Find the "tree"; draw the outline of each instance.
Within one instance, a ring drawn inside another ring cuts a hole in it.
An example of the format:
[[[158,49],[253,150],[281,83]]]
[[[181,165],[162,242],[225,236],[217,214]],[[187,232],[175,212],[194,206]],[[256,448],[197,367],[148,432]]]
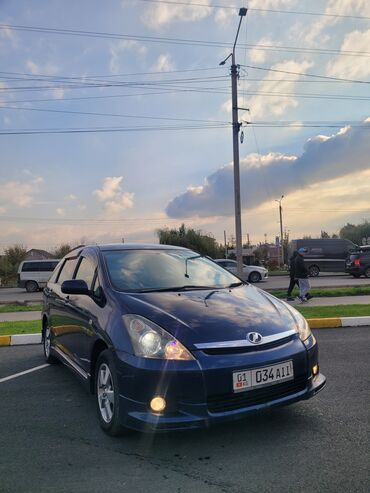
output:
[[[339,234],[340,238],[348,239],[354,243],[360,245],[363,243],[363,238],[368,243],[370,243],[370,222],[366,220],[361,224],[356,225],[348,223],[340,229]]]
[[[195,230],[191,228],[186,228],[183,223],[178,229],[174,228],[171,229],[165,228],[157,230],[157,233],[160,243],[185,247],[196,251],[203,255],[207,255],[214,258],[224,257],[224,247],[217,243],[215,239],[210,235],[203,234],[201,230]]]
[[[1,285],[15,285],[16,280],[16,276],[19,264],[25,258],[27,251],[26,247],[20,244],[16,244],[10,247],[9,247],[4,250],[4,254],[0,260],[0,269]]]
[[[16,244],[10,247],[9,247],[4,250],[4,256],[9,264],[10,264],[12,268],[12,272],[14,273],[16,272],[21,261],[25,258],[27,251],[26,247],[20,244]]]
[[[330,236],[326,231],[322,230],[321,231],[321,236],[319,236],[323,239],[330,238]]]
[[[62,258],[72,250],[72,247],[68,244],[61,244],[60,246],[55,249],[52,253],[55,258],[60,259]]]

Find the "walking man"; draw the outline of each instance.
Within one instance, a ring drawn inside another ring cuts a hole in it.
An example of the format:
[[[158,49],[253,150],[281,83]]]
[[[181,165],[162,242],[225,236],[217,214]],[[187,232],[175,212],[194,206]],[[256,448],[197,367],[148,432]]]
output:
[[[290,281],[289,286],[287,292],[287,301],[294,301],[295,298],[292,296],[292,292],[296,284],[299,288],[299,284],[298,281],[295,276],[295,260],[298,254],[299,253],[295,250],[289,260],[289,271]]]
[[[310,284],[308,278],[308,270],[305,265],[304,260],[304,256],[308,249],[302,247],[298,249],[298,253],[295,259],[295,279],[298,280],[300,292],[299,297],[302,302],[307,302],[311,297],[309,293],[310,288]]]

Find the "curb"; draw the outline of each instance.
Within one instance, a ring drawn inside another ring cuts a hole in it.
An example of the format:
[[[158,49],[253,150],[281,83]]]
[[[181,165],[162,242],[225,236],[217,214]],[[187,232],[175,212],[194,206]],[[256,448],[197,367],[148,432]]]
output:
[[[19,345],[40,344],[41,342],[41,334],[18,334],[16,335],[8,335],[0,336],[0,346],[10,346]]]
[[[365,326],[370,325],[370,316],[364,316],[360,317],[352,317],[330,318],[326,318],[306,319],[311,329],[324,328],[331,328],[352,327]]]
[[[306,319],[311,329],[337,328],[366,326],[370,326],[370,316],[364,316],[362,317],[354,317],[332,318],[326,318]],[[41,334],[19,334],[17,335],[8,335],[0,336],[0,346],[28,345],[29,344],[40,344],[42,340]]]

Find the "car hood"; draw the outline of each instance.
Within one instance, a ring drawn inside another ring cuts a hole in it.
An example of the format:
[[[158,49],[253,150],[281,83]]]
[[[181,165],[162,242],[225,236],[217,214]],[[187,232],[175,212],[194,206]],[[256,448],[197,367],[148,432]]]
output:
[[[267,270],[266,268],[259,266],[250,265],[248,266],[244,266],[243,269],[248,270],[246,269],[251,270],[259,272],[266,272]]]
[[[250,285],[245,285],[230,289],[198,290],[176,292],[158,292],[131,294],[121,294],[123,304],[128,313],[142,315],[159,325],[189,347],[202,343],[232,341],[245,339],[248,332],[253,331],[258,332],[263,336],[273,335],[290,330],[296,330],[296,321],[292,312],[284,303],[265,292]]]

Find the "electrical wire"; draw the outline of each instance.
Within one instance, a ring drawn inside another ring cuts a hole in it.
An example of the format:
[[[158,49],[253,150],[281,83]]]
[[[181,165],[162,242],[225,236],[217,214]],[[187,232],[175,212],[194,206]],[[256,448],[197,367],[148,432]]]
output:
[[[335,77],[326,76],[314,74],[298,72],[283,70],[275,69],[271,68],[254,66],[250,65],[245,65],[245,67],[256,70],[266,71],[286,74],[303,76],[308,77],[338,81],[348,82],[353,83],[370,84],[370,81],[367,81],[350,79]]]
[[[0,24],[0,29],[9,30],[59,35],[107,39],[118,39],[154,43],[193,46],[224,48],[230,48],[234,45],[229,42],[221,42],[217,41],[189,39],[139,35],[134,35],[115,33],[92,31],[77,30],[56,28],[51,28],[39,26],[13,25],[9,24]],[[310,48],[272,45],[249,44],[245,46],[240,42],[237,47],[241,49],[245,48],[249,49],[266,51],[281,52],[306,53],[329,55],[370,57],[370,52],[364,51],[355,51],[336,49]]]
[[[248,7],[248,11],[251,11],[267,13],[290,14],[299,15],[317,16],[332,17],[337,18],[370,20],[370,16],[361,16],[351,15],[332,13],[302,11],[286,10],[274,9],[262,8]],[[212,9],[230,9],[238,11],[240,7],[236,6],[213,4],[207,4],[195,2],[190,2],[163,0],[138,0],[147,3],[163,4],[172,5],[181,5],[189,7],[206,7]]]

